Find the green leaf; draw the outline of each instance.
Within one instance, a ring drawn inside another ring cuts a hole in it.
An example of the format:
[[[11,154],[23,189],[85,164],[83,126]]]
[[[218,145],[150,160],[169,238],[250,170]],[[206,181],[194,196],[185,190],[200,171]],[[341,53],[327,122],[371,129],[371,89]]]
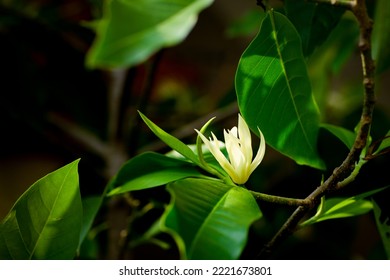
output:
[[[79,190],[79,184],[77,167],[79,160],[77,160],[47,175],[36,182],[20,197],[0,226],[0,259],[72,259],[75,255],[79,244],[82,219],[82,208]]]
[[[188,162],[181,160],[165,156],[157,153],[147,152],[133,158],[124,164],[114,179],[110,184],[113,189],[107,194],[110,196],[136,190],[146,189],[163,185],[173,181],[188,177],[203,176],[195,168],[193,165]]]
[[[141,117],[147,125],[157,137],[158,137],[171,148],[179,153],[189,160],[198,165],[200,164],[200,162],[198,156],[192,151],[190,147],[189,147],[178,139],[164,131],[155,124],[144,115],[140,112],[139,113]]]
[[[375,194],[385,189],[386,187],[363,193],[359,195],[347,198],[335,198],[325,199],[322,203],[318,209],[317,213],[311,218],[302,223],[301,226],[305,226],[313,224],[319,222],[332,219],[351,217],[361,215],[366,213],[373,209],[373,205],[371,201],[364,199]]]
[[[376,73],[379,74],[390,68],[390,51],[389,47],[390,43],[390,1],[386,0],[376,0],[376,6],[374,20],[375,23],[373,28],[372,39],[372,50],[373,56],[376,62]]]
[[[383,139],[378,148],[374,153],[375,154],[381,154],[379,153],[386,151],[384,150],[389,150],[390,146],[390,130],[389,130]]]
[[[305,56],[309,56],[314,51],[316,47],[322,44],[333,30],[341,18],[345,11],[345,8],[332,6],[328,4],[310,3],[304,0],[287,0],[285,3],[286,16],[291,20],[301,37],[302,41],[302,48]]]
[[[82,224],[80,236],[79,248],[79,250],[82,243],[85,239],[87,235],[93,224],[93,222],[101,206],[103,200],[102,196],[91,196],[82,199],[83,213],[82,220]]]
[[[198,13],[210,5],[214,0],[172,0],[168,2],[165,0],[110,0],[105,2],[103,14],[103,18],[97,22],[96,38],[87,56],[87,65],[91,67],[99,67],[108,68],[117,67],[130,67],[143,62],[160,49],[166,47],[172,46],[183,41],[192,29],[197,20]]]
[[[172,183],[168,185],[168,189],[172,196],[171,202],[163,216],[162,220],[165,230],[171,233],[177,242],[178,246],[183,258],[190,259],[237,259],[240,255],[246,243],[249,227],[256,220],[262,217],[261,213],[256,202],[251,194],[244,188],[224,184],[219,180],[196,179],[189,178]]]
[[[390,226],[389,217],[387,217],[383,219],[382,214],[382,212],[379,206],[373,200],[374,212],[375,218],[378,230],[380,234],[384,247],[385,253],[386,251],[387,258],[390,259]]]
[[[294,27],[285,16],[279,13],[270,11],[263,21],[259,33],[242,55],[238,67],[236,75],[236,88],[239,106],[242,114],[254,133],[258,134],[257,127],[261,129],[268,144],[280,152],[292,158],[298,163],[321,169],[325,167],[317,152],[317,140],[319,129],[319,112],[312,95],[305,62],[302,52],[300,39]]]
[[[354,143],[356,136],[357,135],[353,132],[349,130],[342,127],[337,126],[323,123],[322,125],[321,123],[321,127],[324,128],[330,132],[343,142],[347,147],[349,149],[351,149]]]

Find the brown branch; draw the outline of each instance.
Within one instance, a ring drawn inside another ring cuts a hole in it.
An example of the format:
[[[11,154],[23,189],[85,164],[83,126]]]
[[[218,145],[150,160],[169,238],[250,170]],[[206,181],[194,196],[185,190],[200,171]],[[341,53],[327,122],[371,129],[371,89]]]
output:
[[[107,128],[108,140],[109,144],[114,145],[118,140],[120,132],[120,112],[122,99],[124,92],[124,86],[128,69],[114,69],[112,70],[107,70],[106,74],[108,78],[108,96],[107,100],[108,110],[108,121]]]
[[[58,128],[62,130],[65,135],[59,137],[70,137],[72,140],[77,142],[77,144],[81,146],[89,152],[104,158],[109,154],[109,148],[107,144],[90,131],[80,126],[76,123],[64,117],[57,113],[52,112],[47,115],[48,122],[54,125]]]
[[[374,82],[375,68],[374,61],[371,54],[371,34],[373,25],[372,20],[368,17],[365,0],[356,0],[351,3],[350,9],[359,23],[360,33],[359,47],[361,55],[363,74],[364,98],[359,128],[354,144],[345,160],[339,167],[335,169],[330,177],[318,187],[305,199],[307,204],[298,207],[271,240],[265,246],[258,256],[263,257],[269,256],[274,248],[287,237],[293,233],[297,228],[300,221],[309,211],[319,204],[321,197],[330,192],[340,189],[346,185],[344,180],[353,174],[356,166],[365,147],[366,147],[372,121],[373,112],[376,99],[374,89]],[[316,1],[319,2],[326,2],[333,4],[338,1]]]

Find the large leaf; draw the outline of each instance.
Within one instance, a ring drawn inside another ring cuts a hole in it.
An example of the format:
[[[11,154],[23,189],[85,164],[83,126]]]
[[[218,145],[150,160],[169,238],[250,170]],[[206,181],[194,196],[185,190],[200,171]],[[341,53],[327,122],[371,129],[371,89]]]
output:
[[[188,159],[194,163],[198,165],[200,164],[198,156],[197,156],[191,148],[173,136],[163,130],[155,124],[144,115],[141,113],[139,113],[141,117],[143,120],[156,136],[158,137],[165,143],[174,150]]]
[[[332,219],[352,217],[364,214],[372,210],[373,208],[373,203],[369,200],[364,199],[375,194],[385,189],[386,187],[359,194],[359,195],[347,198],[341,198],[341,197],[326,199],[323,200],[315,215],[311,218],[302,223],[301,226],[305,226],[319,222]]]
[[[305,62],[302,52],[300,38],[294,27],[285,16],[279,13],[270,11],[263,21],[259,33],[243,54],[240,60],[236,75],[236,86],[238,101],[241,112],[248,124],[254,132],[258,134],[257,127],[261,129],[268,144],[282,153],[290,157],[300,164],[305,164],[317,168],[324,169],[324,164],[317,154],[317,138],[319,130],[319,111],[313,99]]]
[[[96,30],[97,34],[95,41],[87,57],[87,64],[92,67],[129,67],[141,63],[161,48],[175,45],[184,40],[195,24],[197,20],[197,16],[200,11],[211,4],[214,0],[173,0],[169,1],[163,0],[107,0],[103,14],[103,18],[98,22]]]
[[[374,212],[375,218],[378,230],[382,240],[384,248],[385,251],[388,259],[390,259],[390,222],[389,217],[382,217],[382,211],[379,206],[380,205],[376,204],[373,200]]]
[[[189,178],[172,183],[167,186],[172,196],[172,200],[163,217],[165,229],[172,233],[178,244],[183,258],[194,259],[237,259],[245,246],[250,225],[257,219],[261,218],[262,214],[259,209],[252,195],[245,189],[240,187],[228,185],[216,180],[196,179]]]
[[[304,55],[308,56],[314,51],[316,47],[322,44],[333,30],[341,18],[345,11],[345,8],[337,7],[328,4],[310,3],[304,0],[287,0],[285,3],[286,16],[289,18],[296,28],[302,39],[302,47]]]
[[[110,184],[112,189],[108,195],[114,195],[126,192],[150,188],[160,186],[176,180],[188,177],[201,176],[198,170],[196,170],[194,166],[186,161],[169,157],[157,153],[147,152],[133,158],[124,164],[114,179]]]
[[[32,185],[18,200],[0,226],[0,259],[72,259],[75,255],[79,243],[82,220],[82,207],[79,189],[78,170],[77,172],[78,160],[77,160],[47,175]]]

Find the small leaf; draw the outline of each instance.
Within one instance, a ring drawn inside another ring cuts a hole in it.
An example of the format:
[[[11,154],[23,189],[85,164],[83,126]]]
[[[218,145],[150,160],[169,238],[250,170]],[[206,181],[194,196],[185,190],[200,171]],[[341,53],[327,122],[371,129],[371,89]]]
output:
[[[317,151],[317,140],[319,129],[319,121],[320,115],[311,93],[311,87],[302,51],[300,38],[294,27],[285,16],[279,13],[270,11],[262,22],[259,33],[242,55],[238,67],[236,75],[236,88],[239,106],[242,114],[253,132],[258,134],[257,126],[261,129],[268,144],[280,152],[293,159],[298,163],[321,169],[326,168]]]
[[[237,259],[245,246],[250,225],[256,220],[262,217],[261,213],[256,202],[253,197],[246,189],[239,187],[225,184],[218,180],[196,179],[189,178],[172,183],[168,185],[168,189],[172,196],[171,202],[162,218],[164,230],[170,232],[177,242],[178,246],[183,258],[194,259]]]
[[[178,139],[164,131],[155,124],[144,115],[140,112],[139,113],[141,117],[147,125],[153,132],[159,138],[170,147],[194,163],[198,165],[200,164],[199,158],[197,156],[189,147]]]
[[[0,259],[73,259],[79,244],[82,219],[82,208],[79,187],[78,173],[77,168],[78,164],[77,160],[47,175],[36,182],[20,197],[0,226]]]
[[[385,150],[388,150],[390,146],[390,130],[389,130],[381,142],[381,143],[378,148],[374,153],[375,154],[379,154]]]
[[[381,214],[382,216],[382,212],[378,204],[377,204],[373,201],[374,208],[374,213],[377,226],[379,232],[383,243],[386,254],[388,259],[390,259],[390,222],[389,217],[382,219]]]
[[[356,136],[357,135],[353,132],[342,127],[337,126],[323,123],[322,125],[321,123],[321,127],[324,128],[330,132],[343,142],[347,147],[349,149],[351,149],[354,143]]]
[[[301,224],[302,227],[313,224],[317,222],[333,219],[351,217],[361,215],[366,213],[373,209],[373,205],[371,201],[364,199],[385,189],[386,187],[363,193],[359,195],[347,198],[335,198],[325,199],[321,207],[315,215]]]
[[[165,156],[157,153],[149,152],[136,156],[125,163],[116,176],[110,184],[110,188],[114,188],[108,194],[109,196],[131,191],[145,189],[164,185],[170,182],[188,177],[202,176],[193,165],[186,161]]]
[[[111,0],[105,2],[103,13],[103,18],[97,22],[97,35],[92,47],[87,56],[87,64],[91,67],[98,67],[109,68],[118,67],[130,67],[143,62],[160,49],[164,47],[172,46],[183,41],[192,29],[197,20],[198,13],[210,5],[214,0],[172,0],[168,2],[165,0]]]

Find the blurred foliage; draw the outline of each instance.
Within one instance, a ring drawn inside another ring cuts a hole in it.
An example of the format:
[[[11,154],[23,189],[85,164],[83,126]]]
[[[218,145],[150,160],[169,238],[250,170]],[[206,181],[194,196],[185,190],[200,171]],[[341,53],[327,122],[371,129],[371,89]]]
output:
[[[0,158],[6,166],[12,157],[21,156],[20,166],[30,153],[54,155],[59,166],[81,157],[79,165],[80,187],[83,209],[87,214],[81,229],[84,242],[78,249],[78,258],[111,258],[158,259],[179,258],[184,251],[176,237],[159,231],[159,221],[163,214],[167,225],[174,228],[173,216],[181,205],[173,204],[169,192],[163,188],[147,189],[104,199],[106,185],[120,187],[134,179],[135,173],[126,173],[126,169],[136,164],[137,155],[145,150],[164,153],[170,151],[141,122],[136,110],[144,112],[160,126],[185,143],[194,143],[196,135],[192,129],[203,126],[206,113],[215,112],[220,118],[209,127],[213,131],[219,131],[235,122],[238,109],[228,105],[235,102],[234,75],[240,56],[257,31],[266,14],[254,3],[238,5],[246,8],[228,10],[237,1],[217,0],[201,13],[212,1],[198,1],[200,6],[191,6],[192,1],[174,1],[189,22],[180,34],[176,34],[172,26],[167,31],[167,35],[181,35],[159,44],[127,68],[106,70],[106,66],[128,66],[120,55],[115,64],[105,63],[98,65],[97,53],[101,46],[95,32],[105,32],[108,4],[124,4],[124,1],[78,0],[0,0],[0,42],[1,82],[0,123],[2,131]],[[338,166],[349,152],[344,143],[350,145],[351,134],[359,120],[362,95],[361,72],[358,51],[358,28],[351,14],[343,9],[299,1],[285,1],[286,6],[276,5],[275,10],[287,16],[297,31],[303,43],[302,53],[312,93],[319,108],[321,123],[333,123],[336,127],[318,130],[318,154],[328,168],[323,172],[297,164],[269,146],[264,163],[254,173],[247,184],[248,189],[289,197],[304,197]],[[348,219],[326,221],[303,228],[291,237],[275,254],[275,258],[288,259],[310,258],[315,259],[385,258],[388,253],[387,218],[390,213],[388,189],[374,196],[374,212]],[[388,141],[380,142],[390,129],[389,102],[386,90],[389,62],[389,34],[388,0],[367,1],[374,23],[373,48],[378,67],[379,101],[371,133],[373,143],[379,140],[378,153],[383,151],[384,155],[375,157],[363,166],[356,180],[338,195],[346,199],[367,191],[390,185],[390,179],[387,175],[389,163]],[[261,203],[261,217],[248,228],[249,218],[244,227],[249,233],[246,247],[240,242],[241,258],[253,258],[292,212],[291,208],[275,206],[269,203]],[[124,16],[116,23],[123,32],[129,31],[134,19]],[[190,174],[201,172],[188,162],[173,160],[173,170],[179,165],[187,166]],[[112,87],[120,83],[120,92],[115,110],[110,107],[113,100]],[[170,185],[169,190],[180,201],[177,185],[188,182],[184,180]],[[12,178],[0,186],[0,192],[11,185]],[[144,7],[163,1],[142,1]],[[157,178],[162,185],[170,181],[163,176]],[[158,164],[153,169],[160,176],[163,172]],[[119,171],[119,168],[129,158],[133,159]],[[165,15],[172,19],[171,6]],[[199,187],[196,182],[190,182],[190,188]],[[102,69],[87,69],[86,65],[98,67]],[[385,241],[386,251],[382,247],[381,238]],[[164,212],[169,204],[172,212]],[[140,11],[147,16],[148,9]],[[116,129],[109,128],[113,121]],[[196,26],[194,19],[200,14]],[[187,236],[185,242],[192,246]],[[150,162],[140,161],[144,166]]]

